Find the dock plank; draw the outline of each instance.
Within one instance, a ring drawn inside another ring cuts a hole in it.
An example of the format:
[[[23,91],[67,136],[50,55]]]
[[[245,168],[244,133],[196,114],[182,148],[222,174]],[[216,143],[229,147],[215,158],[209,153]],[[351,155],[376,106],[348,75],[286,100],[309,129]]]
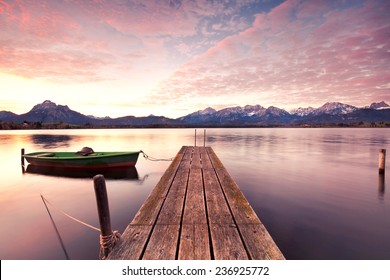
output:
[[[199,150],[194,148],[195,157],[192,157],[185,204],[182,223],[182,229],[179,248],[179,259],[188,259],[192,260],[201,259],[210,259],[210,249],[206,210],[205,205],[202,174]]]
[[[183,153],[178,153],[160,180],[154,188],[151,193],[143,204],[139,210],[131,223],[133,225],[152,225],[156,220],[161,207],[165,199],[169,189],[172,183],[181,162],[183,158]]]
[[[213,170],[203,170],[204,182],[205,193],[207,205],[208,217],[210,224],[233,224],[234,222],[228,206],[222,191],[218,182],[217,176]]]
[[[199,147],[195,147],[193,151],[193,153],[191,159],[191,168],[194,169],[201,169],[201,163],[200,152]]]
[[[191,168],[189,176],[188,185],[184,210],[183,219],[182,224],[207,224],[207,220],[205,206],[201,169],[195,169]]]
[[[182,224],[182,230],[180,239],[180,243],[178,259],[183,260],[211,260],[211,252],[209,244],[209,239],[208,224]]]
[[[257,223],[255,224],[243,224],[239,225],[239,227],[243,240],[246,245],[248,249],[248,253],[251,259],[260,260],[280,260],[285,258],[279,248],[277,247],[272,238],[262,223]]]
[[[248,259],[247,253],[240,238],[237,228],[232,224],[210,224],[211,235],[215,260],[244,260]]]
[[[180,228],[180,224],[176,224],[174,225],[156,225],[154,229],[151,237],[142,259],[147,260],[176,260],[176,255],[178,239],[179,232]]]
[[[126,229],[124,233],[122,234],[120,243],[114,247],[113,251],[109,255],[108,259],[127,260],[137,260],[141,259],[143,252],[145,246],[152,227],[150,226],[139,226],[129,225]]]

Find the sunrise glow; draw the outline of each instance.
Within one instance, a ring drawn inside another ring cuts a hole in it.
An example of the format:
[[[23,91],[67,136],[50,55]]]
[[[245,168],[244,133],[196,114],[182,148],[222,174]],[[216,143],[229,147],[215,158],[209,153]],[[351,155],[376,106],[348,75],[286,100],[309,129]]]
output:
[[[321,105],[329,101],[343,102],[356,106],[363,106],[382,100],[389,102],[390,92],[389,19],[390,1],[309,1],[297,0],[275,1],[199,1],[88,1],[72,0],[66,1],[0,0],[0,109],[20,114],[28,111],[36,104],[49,100],[85,114],[116,117],[129,115],[146,116],[150,114],[177,117],[208,107],[218,108],[259,104],[266,107],[271,105],[286,109]]]

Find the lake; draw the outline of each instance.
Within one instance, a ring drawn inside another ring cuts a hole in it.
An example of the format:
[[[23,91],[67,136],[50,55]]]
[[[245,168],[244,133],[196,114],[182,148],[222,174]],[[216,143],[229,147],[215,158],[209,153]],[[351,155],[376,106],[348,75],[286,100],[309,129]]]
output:
[[[206,144],[212,147],[236,182],[287,259],[321,260],[358,259],[371,260],[390,259],[390,212],[389,167],[385,176],[378,175],[378,155],[381,148],[390,149],[390,129],[342,128],[246,128],[242,129],[207,129]],[[22,173],[20,154],[22,147],[27,153],[38,151],[77,151],[86,145],[97,151],[121,151],[142,150],[151,157],[166,159],[174,157],[182,145],[194,145],[194,129],[93,129],[87,130],[34,130],[0,131],[1,170],[0,197],[0,259],[67,259],[99,259],[99,233],[66,217],[57,208],[88,224],[99,227],[92,175],[85,177],[79,174],[42,174],[28,168]],[[122,233],[169,165],[169,161],[149,161],[140,156],[136,168],[109,174],[106,181],[113,229]],[[203,129],[198,129],[197,145],[203,145]],[[49,202],[46,208],[41,195]]]

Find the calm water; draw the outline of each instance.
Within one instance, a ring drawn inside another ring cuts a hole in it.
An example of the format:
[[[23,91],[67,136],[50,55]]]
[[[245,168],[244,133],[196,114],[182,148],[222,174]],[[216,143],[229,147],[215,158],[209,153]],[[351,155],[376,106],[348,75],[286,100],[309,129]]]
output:
[[[390,259],[390,211],[389,166],[385,177],[380,177],[377,171],[379,147],[390,151],[390,129],[267,129],[207,129],[207,144],[213,148],[241,189],[287,259]],[[65,174],[43,175],[29,169],[23,175],[20,160],[20,149],[25,148],[26,152],[41,151],[78,151],[84,146],[90,146],[96,151],[113,151],[142,150],[152,157],[161,158],[170,158],[176,155],[181,145],[194,145],[194,129],[126,129],[122,130],[63,130],[29,131],[0,131],[1,170],[0,197],[0,259],[66,259],[65,254],[41,197],[42,195],[51,202],[49,209],[70,259],[97,259],[99,252],[99,233],[71,220],[55,210],[54,206],[87,223],[99,227],[92,180],[75,173],[71,178]],[[107,185],[113,229],[123,231],[170,163],[166,162],[152,162],[140,157],[136,169],[107,175]],[[203,130],[198,130],[198,143],[203,144]]]

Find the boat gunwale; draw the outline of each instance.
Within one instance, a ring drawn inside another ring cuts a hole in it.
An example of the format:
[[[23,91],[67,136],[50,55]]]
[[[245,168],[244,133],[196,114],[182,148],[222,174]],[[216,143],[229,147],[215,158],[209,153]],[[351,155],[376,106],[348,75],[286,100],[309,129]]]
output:
[[[113,157],[137,155],[138,157],[141,152],[142,151],[132,151],[130,152],[94,152],[93,154],[87,155],[80,155],[74,152],[52,152],[49,154],[54,154],[54,156],[50,155],[51,156],[38,156],[41,154],[47,154],[47,152],[36,152],[25,154],[23,156],[24,158],[29,159],[55,160],[67,160],[65,161],[78,160],[95,159]],[[73,155],[69,157],[62,157],[58,154],[60,154]]]

